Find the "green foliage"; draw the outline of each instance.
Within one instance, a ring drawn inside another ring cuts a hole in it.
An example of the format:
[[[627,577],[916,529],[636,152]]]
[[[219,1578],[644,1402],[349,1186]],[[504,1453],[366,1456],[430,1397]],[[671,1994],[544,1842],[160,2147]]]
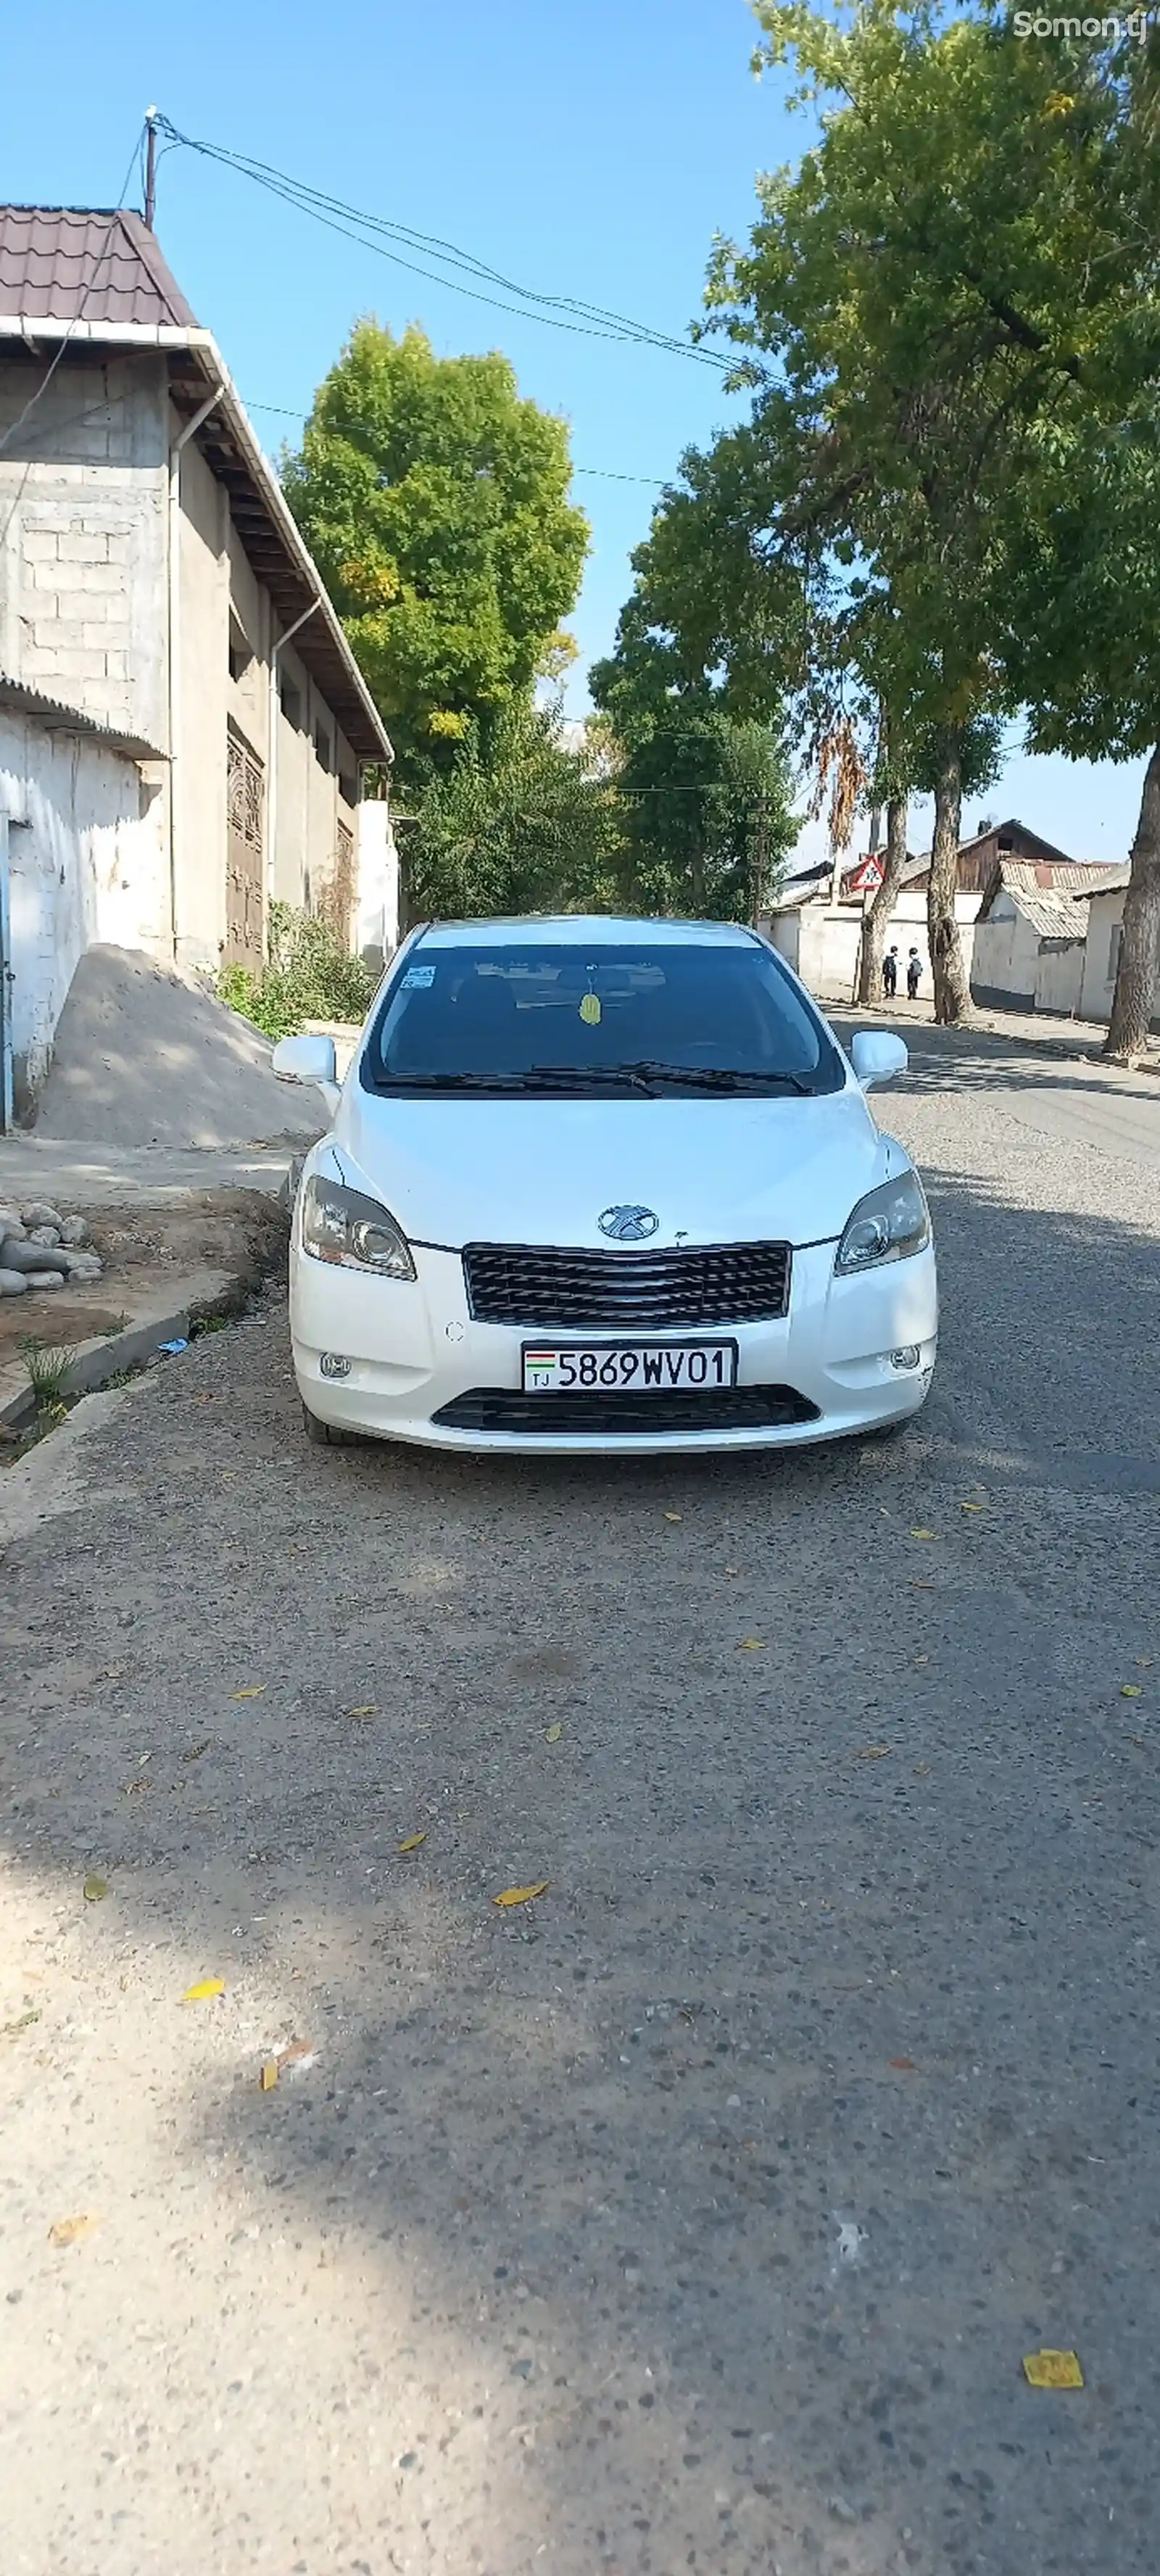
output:
[[[29,1382],[39,1412],[57,1418],[63,1418],[66,1409],[63,1402],[68,1374],[74,1355],[71,1346],[55,1346],[44,1343],[34,1336],[22,1336],[19,1344]]]
[[[412,326],[399,340],[370,320],[360,322],[318,393],[299,456],[285,465],[285,492],[326,581],[392,737],[404,786],[421,785],[477,727],[481,733],[513,703],[529,698],[534,679],[568,650],[557,630],[575,602],[588,541],[587,522],[568,497],[571,472],[566,425],[519,396],[512,368],[500,354],[438,359],[423,332]]]
[[[798,827],[791,811],[785,762],[776,736],[764,725],[733,720],[719,708],[676,697],[626,746],[616,780],[623,835],[616,872],[627,906],[645,913],[748,920],[766,908],[776,891]]]
[[[601,907],[609,892],[609,869],[617,838],[614,793],[587,752],[566,749],[559,706],[539,709],[516,700],[486,732],[472,723],[446,775],[430,780],[403,843],[409,917],[455,917]]]
[[[218,999],[253,1023],[272,1041],[300,1032],[308,1020],[361,1022],[370,1007],[375,977],[361,959],[347,953],[326,921],[277,901],[270,906],[268,962],[259,978],[239,965],[220,968],[215,987]]]

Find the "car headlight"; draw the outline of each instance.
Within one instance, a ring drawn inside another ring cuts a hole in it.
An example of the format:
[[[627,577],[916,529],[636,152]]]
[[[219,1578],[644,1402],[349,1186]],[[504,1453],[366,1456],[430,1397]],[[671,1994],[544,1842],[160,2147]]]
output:
[[[307,1182],[303,1197],[301,1236],[304,1251],[328,1263],[402,1280],[415,1280],[417,1273],[407,1241],[386,1208],[372,1198],[317,1174]]]
[[[836,1273],[851,1273],[916,1254],[930,1242],[930,1219],[924,1193],[915,1171],[908,1170],[864,1196],[854,1208],[841,1237],[835,1261]]]

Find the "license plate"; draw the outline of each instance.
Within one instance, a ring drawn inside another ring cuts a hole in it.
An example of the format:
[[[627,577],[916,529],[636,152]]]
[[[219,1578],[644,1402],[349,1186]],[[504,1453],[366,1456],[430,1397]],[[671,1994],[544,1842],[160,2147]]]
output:
[[[687,1343],[632,1343],[558,1342],[546,1340],[523,1345],[523,1391],[529,1393],[585,1392],[710,1391],[734,1386],[737,1375],[737,1344],[728,1340]]]

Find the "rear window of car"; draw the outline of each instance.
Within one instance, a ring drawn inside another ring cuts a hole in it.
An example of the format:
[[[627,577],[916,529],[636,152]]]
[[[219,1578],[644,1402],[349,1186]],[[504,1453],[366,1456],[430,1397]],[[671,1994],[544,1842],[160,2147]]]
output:
[[[545,946],[424,945],[421,939],[389,982],[364,1054],[361,1078],[373,1089],[468,1086],[519,1090],[522,1077],[541,1092],[554,1073],[573,1091],[590,1075],[593,1089],[638,1087],[644,1074],[657,1090],[710,1088],[713,1075],[736,1077],[736,1088],[830,1092],[843,1086],[845,1065],[827,1028],[772,951],[759,942]]]

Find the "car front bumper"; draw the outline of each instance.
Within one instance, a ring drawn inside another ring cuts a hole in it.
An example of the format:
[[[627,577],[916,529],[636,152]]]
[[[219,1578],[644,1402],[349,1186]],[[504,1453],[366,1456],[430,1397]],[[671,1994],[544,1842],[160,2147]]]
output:
[[[938,1299],[934,1248],[850,1277],[834,1276],[834,1242],[794,1249],[789,1313],[775,1321],[643,1332],[571,1331],[561,1339],[598,1343],[642,1339],[673,1343],[727,1337],[737,1342],[739,1388],[789,1388],[810,1411],[810,1419],[722,1429],[554,1430],[453,1428],[432,1418],[471,1390],[520,1390],[523,1343],[544,1337],[544,1327],[482,1324],[468,1310],[462,1259],[455,1253],[413,1246],[418,1280],[402,1283],[319,1261],[301,1250],[295,1225],[290,1268],[290,1320],[296,1380],[308,1410],[331,1426],[372,1436],[458,1450],[545,1454],[656,1454],[801,1445],[880,1429],[917,1412],[929,1388],[937,1344]],[[348,1362],[344,1377],[323,1375],[323,1355]],[[891,1355],[915,1346],[917,1362],[900,1370]]]

